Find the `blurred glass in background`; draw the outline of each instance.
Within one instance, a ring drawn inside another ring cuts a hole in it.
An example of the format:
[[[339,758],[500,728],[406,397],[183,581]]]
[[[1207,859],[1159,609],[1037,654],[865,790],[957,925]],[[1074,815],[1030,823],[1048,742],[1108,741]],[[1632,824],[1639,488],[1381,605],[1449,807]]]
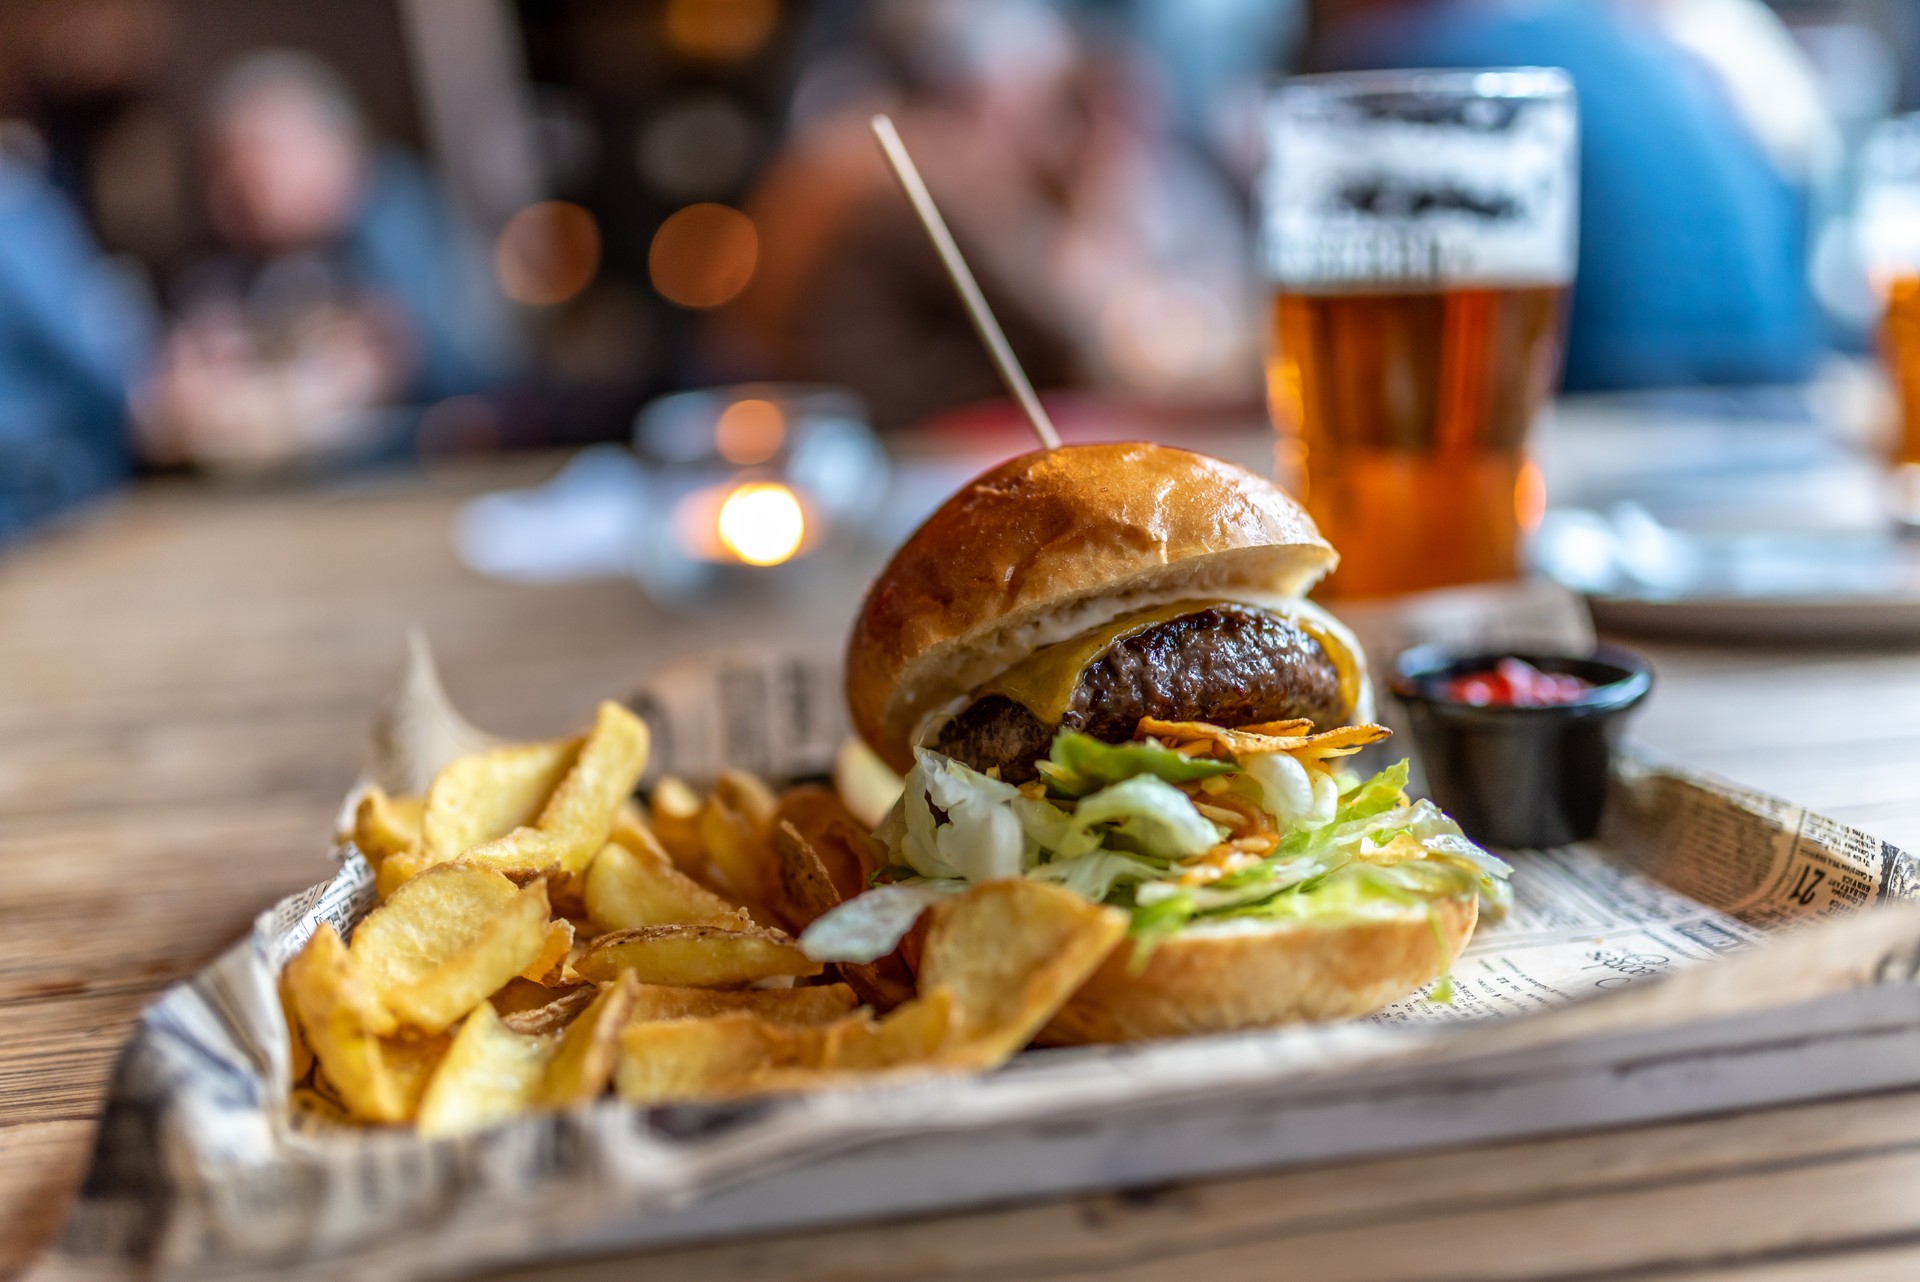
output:
[[[1458,72],[1383,72],[1296,78],[1274,92],[1267,116],[1268,165],[1263,181],[1263,261],[1273,298],[1266,367],[1282,480],[1299,495],[1342,559],[1324,587],[1332,595],[1379,596],[1517,576],[1522,567],[1522,536],[1538,524],[1545,494],[1526,447],[1534,421],[1558,379],[1565,304],[1576,255],[1578,119],[1570,78],[1554,69],[1484,69]]]

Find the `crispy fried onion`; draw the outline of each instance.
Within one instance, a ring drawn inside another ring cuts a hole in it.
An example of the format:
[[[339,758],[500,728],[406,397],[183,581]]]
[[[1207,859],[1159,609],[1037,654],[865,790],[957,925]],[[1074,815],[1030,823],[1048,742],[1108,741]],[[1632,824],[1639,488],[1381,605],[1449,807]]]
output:
[[[1143,717],[1136,730],[1137,736],[1157,739],[1185,755],[1241,757],[1286,752],[1300,758],[1317,759],[1350,755],[1370,744],[1386,739],[1392,733],[1385,727],[1371,724],[1351,725],[1315,734],[1311,720],[1301,719],[1261,723],[1230,729],[1198,721],[1170,721]]]

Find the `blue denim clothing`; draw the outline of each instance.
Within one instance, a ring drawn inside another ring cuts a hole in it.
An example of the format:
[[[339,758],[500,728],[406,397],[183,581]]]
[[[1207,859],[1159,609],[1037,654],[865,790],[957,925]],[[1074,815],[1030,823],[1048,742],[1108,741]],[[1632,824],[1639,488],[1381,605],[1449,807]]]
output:
[[[1429,3],[1372,10],[1321,32],[1308,56],[1311,71],[1545,65],[1565,67],[1574,77],[1581,115],[1580,249],[1564,384],[1570,389],[1634,388],[1699,383],[1779,382],[1805,378],[1818,355],[1817,318],[1806,278],[1804,195],[1776,171],[1704,66],[1612,0],[1435,0]]]
[[[104,258],[66,198],[39,175],[0,160],[0,542],[63,508],[114,488],[129,473],[130,453],[126,430],[127,396],[149,352],[152,329],[146,310],[124,277]]]

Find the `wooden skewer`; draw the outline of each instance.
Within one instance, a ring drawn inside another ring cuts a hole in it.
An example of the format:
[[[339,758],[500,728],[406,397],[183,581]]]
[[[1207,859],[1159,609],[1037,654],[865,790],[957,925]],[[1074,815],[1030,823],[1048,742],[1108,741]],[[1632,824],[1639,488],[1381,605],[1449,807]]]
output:
[[[1044,449],[1060,448],[1061,440],[982,293],[889,116],[877,113],[871,120],[872,129],[897,178],[934,245],[967,310],[969,316],[1005,384],[1026,415]]]

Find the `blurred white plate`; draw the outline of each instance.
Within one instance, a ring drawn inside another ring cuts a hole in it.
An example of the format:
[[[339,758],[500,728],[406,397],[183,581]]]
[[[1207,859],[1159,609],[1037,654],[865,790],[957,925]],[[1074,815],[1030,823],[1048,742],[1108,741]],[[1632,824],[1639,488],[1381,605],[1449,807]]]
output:
[[[1837,641],[1920,638],[1920,542],[1886,530],[1725,534],[1682,531],[1660,523],[1635,504],[1620,504],[1605,514],[1578,509],[1550,512],[1533,549],[1538,567],[1566,586],[1587,596],[1598,625],[1609,630],[1754,640]]]

